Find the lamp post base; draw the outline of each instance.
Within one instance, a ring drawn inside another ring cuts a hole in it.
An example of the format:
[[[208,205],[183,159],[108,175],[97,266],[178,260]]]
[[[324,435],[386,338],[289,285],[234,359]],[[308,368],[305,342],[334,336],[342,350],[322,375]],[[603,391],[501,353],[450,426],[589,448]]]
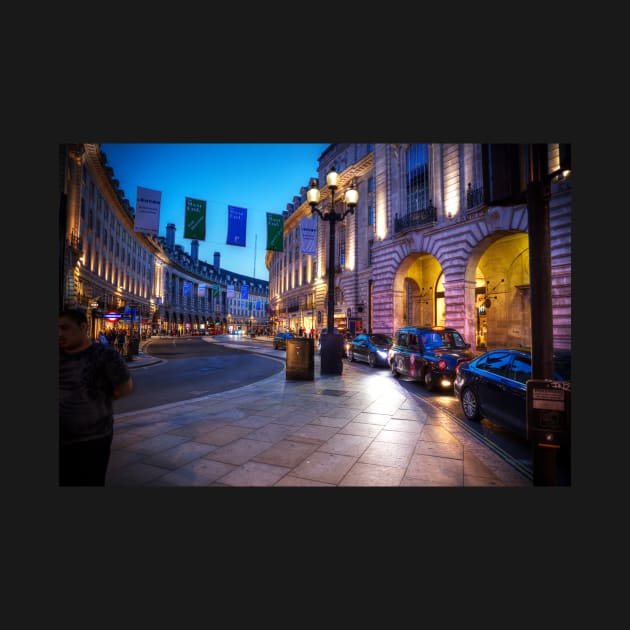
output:
[[[320,372],[322,375],[327,374],[342,374],[343,366],[342,360],[343,354],[343,338],[341,334],[328,333],[321,336],[320,367]]]

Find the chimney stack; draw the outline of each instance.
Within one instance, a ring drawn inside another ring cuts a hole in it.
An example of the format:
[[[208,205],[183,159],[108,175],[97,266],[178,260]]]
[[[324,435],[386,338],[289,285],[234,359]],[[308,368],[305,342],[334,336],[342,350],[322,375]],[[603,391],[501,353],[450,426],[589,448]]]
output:
[[[175,224],[169,222],[166,227],[166,245],[167,249],[174,249],[175,241]]]

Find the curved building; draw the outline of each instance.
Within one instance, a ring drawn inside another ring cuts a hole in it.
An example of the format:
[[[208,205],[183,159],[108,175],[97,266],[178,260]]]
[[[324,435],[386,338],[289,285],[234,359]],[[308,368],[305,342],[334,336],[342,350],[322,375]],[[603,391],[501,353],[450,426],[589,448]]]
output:
[[[212,264],[198,259],[198,241],[192,239],[189,254],[175,242],[176,225],[167,224],[165,237],[135,231],[134,212],[98,144],[60,144],[59,270],[59,307],[76,306],[86,308],[93,337],[103,328],[122,327],[145,335],[159,332],[178,335],[202,333],[214,329],[225,331],[231,326],[246,329],[259,329],[268,325],[268,282],[221,269],[219,252],[215,252]],[[247,287],[247,300],[240,299],[243,286]]]

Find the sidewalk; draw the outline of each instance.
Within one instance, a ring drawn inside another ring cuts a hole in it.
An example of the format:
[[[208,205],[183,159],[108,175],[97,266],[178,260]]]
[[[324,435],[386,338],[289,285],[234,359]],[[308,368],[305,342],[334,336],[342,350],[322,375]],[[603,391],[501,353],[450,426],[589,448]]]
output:
[[[451,486],[507,486],[532,487],[532,482],[466,430],[450,415],[409,392],[384,369],[367,370],[344,359],[342,375],[320,375],[319,354],[314,355],[314,380],[287,380],[285,371],[257,383],[229,391],[116,416],[107,486]],[[285,352],[275,351],[271,343],[258,343],[248,339],[233,341],[226,336],[203,339],[282,358]],[[160,362],[142,351],[128,366],[133,369]]]

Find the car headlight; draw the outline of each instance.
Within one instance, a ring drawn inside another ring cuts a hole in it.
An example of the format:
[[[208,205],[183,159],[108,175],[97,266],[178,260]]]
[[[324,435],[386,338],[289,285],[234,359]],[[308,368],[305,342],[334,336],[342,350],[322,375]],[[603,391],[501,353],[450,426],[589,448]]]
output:
[[[380,357],[385,358],[386,358],[388,353],[384,350],[377,350],[377,353]]]

